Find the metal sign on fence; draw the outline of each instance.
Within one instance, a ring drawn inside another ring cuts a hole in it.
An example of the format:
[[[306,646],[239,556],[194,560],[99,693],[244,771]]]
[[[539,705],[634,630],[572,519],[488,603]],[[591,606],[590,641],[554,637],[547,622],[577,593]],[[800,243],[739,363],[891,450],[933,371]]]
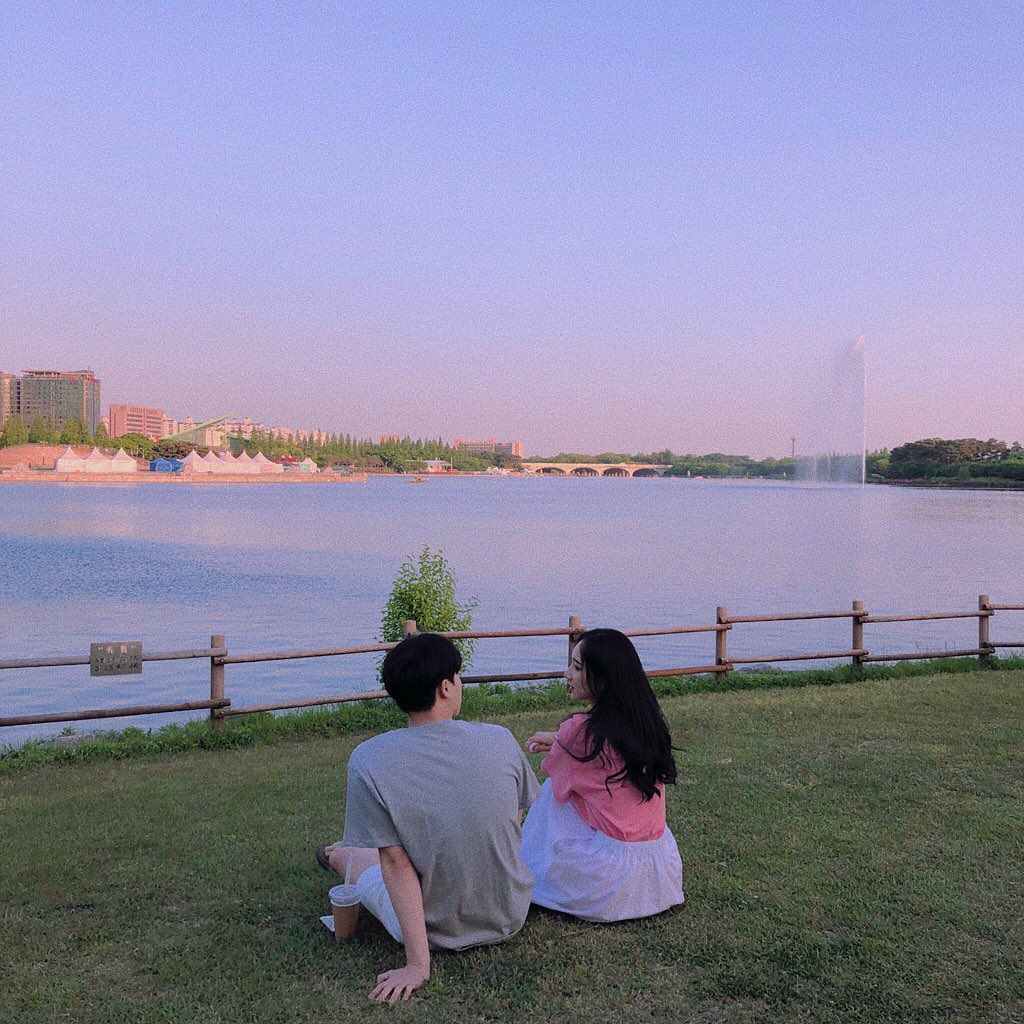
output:
[[[135,674],[142,674],[142,641],[127,641],[108,643],[91,643],[90,648],[90,676],[111,676]]]

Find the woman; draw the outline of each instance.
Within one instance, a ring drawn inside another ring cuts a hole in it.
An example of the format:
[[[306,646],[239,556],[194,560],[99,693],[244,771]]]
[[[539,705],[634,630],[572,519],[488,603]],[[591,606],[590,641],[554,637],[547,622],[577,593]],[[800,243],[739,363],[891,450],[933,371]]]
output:
[[[537,733],[527,742],[527,752],[546,752],[542,766],[548,777],[524,824],[521,856],[535,878],[533,903],[591,921],[608,922],[647,917],[683,903],[682,866],[676,842],[666,823],[665,786],[677,780],[668,726],[631,641],[620,631],[596,628],[583,634],[573,650],[566,676],[571,699],[589,702],[591,708],[564,721],[556,733]]]

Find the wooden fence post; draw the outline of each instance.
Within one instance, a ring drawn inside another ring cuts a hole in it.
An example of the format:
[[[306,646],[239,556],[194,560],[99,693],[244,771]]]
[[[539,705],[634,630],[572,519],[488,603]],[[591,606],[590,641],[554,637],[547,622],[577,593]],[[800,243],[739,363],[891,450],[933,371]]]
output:
[[[417,634],[417,625],[416,620],[405,620],[403,624],[403,638],[404,638]]]
[[[852,651],[859,651],[864,649],[864,607],[861,601],[855,600],[851,606],[855,614],[852,619]],[[852,667],[858,671],[862,668],[864,655],[855,653],[852,657]]]
[[[221,655],[211,655],[210,662],[210,701],[219,701],[225,698],[225,666],[219,659]],[[219,733],[223,731],[225,720],[221,708],[211,708],[209,713],[212,726],[215,732]],[[210,640],[210,648],[226,648],[226,641],[224,635],[213,635]]]
[[[994,650],[991,646],[990,635],[990,623],[991,615],[978,615],[978,647],[983,652],[979,656],[979,664],[986,667],[991,665],[991,655]],[[979,612],[990,611],[989,595],[980,595],[978,601]]]
[[[727,637],[728,629],[718,629],[715,634],[715,662],[716,666],[727,666],[725,671],[730,671],[732,666],[728,666],[727,645]],[[718,606],[716,610],[716,623],[720,625],[726,624],[725,621],[728,616],[727,606]]]
[[[577,642],[578,636],[578,632],[580,629],[580,618],[576,615],[569,615],[569,622],[568,651],[568,661],[571,662],[572,654]]]

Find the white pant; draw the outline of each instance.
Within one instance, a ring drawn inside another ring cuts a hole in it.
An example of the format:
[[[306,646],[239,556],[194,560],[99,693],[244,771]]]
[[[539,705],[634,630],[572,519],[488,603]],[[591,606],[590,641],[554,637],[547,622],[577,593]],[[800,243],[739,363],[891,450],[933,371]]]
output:
[[[351,906],[358,902],[377,918],[392,937],[398,942],[402,942],[401,926],[384,882],[380,866],[374,864],[363,871],[355,883],[338,885],[331,888],[329,894],[332,906]]]

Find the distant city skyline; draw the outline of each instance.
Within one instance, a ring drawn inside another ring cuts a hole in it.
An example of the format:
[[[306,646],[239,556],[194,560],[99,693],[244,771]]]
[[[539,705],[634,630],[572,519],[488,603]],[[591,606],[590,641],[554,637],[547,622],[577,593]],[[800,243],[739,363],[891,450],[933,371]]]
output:
[[[375,434],[358,432],[343,424],[294,426],[268,425],[262,418],[232,413],[217,418],[191,414],[179,420],[160,406],[144,406],[139,403],[108,402],[106,389],[108,381],[94,370],[70,371],[59,367],[25,372],[36,375],[56,375],[77,379],[83,374],[94,374],[93,386],[103,388],[102,407],[105,411],[96,418],[115,437],[127,432],[143,433],[155,440],[182,431],[197,429],[207,422],[211,424],[200,434],[202,445],[221,446],[229,434],[250,437],[256,430],[283,439],[324,441],[331,435],[348,435],[361,440],[372,440]],[[657,444],[645,448],[613,443],[604,447],[574,447],[565,443],[544,448],[532,445],[529,439],[464,438],[429,429],[420,434],[393,431],[376,435],[380,444],[400,440],[404,437],[439,438],[456,449],[485,450],[491,453],[503,452],[523,458],[525,446],[536,456],[575,452],[597,455],[612,452],[631,454],[670,450],[677,454],[704,455],[715,451],[771,458],[813,454],[816,442],[810,435],[793,434],[781,440],[779,450],[745,451],[721,447],[700,449]],[[0,368],[0,427],[11,411],[20,412],[25,410],[11,409],[9,381],[20,378]],[[869,444],[867,451],[891,447],[932,435],[921,434],[902,437],[886,444]],[[982,431],[968,432],[958,436],[983,437]],[[59,430],[65,421],[65,417],[56,423]],[[1002,439],[1017,440],[1011,435]],[[96,409],[102,408],[97,399]],[[294,420],[302,419],[300,412]]]
[[[670,449],[784,455],[825,351],[867,332],[871,366],[867,443],[876,448],[923,436],[1024,438],[1024,289],[1020,229],[1024,207],[1024,21],[1012,5],[939,2],[928,7],[814,5],[786,10],[596,3],[581,12],[552,4],[273,10],[218,8],[199,21],[183,2],[118,10],[73,2],[12,9],[5,23],[4,185],[0,193],[6,240],[0,258],[0,367],[89,365],[110,381],[106,401],[317,425],[363,435],[521,437],[532,452]]]

